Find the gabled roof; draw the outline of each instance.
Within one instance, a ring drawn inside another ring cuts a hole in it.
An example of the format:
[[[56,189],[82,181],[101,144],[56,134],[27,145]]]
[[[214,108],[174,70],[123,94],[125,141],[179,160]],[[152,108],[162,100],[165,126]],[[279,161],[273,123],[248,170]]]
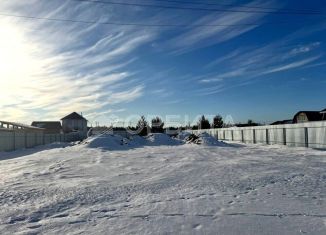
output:
[[[326,109],[324,109],[319,113],[326,113]]]
[[[62,118],[61,120],[73,119],[74,120],[85,120],[87,121],[84,117],[75,112],[72,113]]]
[[[298,115],[301,113],[304,113],[307,117],[309,121],[321,121],[322,119],[322,114],[318,111],[299,111],[294,117],[294,122],[297,120],[295,120],[297,116]]]
[[[58,121],[35,121],[33,122],[32,122],[31,126],[42,128],[50,130],[50,129],[53,130],[61,130],[62,128],[61,123]]]

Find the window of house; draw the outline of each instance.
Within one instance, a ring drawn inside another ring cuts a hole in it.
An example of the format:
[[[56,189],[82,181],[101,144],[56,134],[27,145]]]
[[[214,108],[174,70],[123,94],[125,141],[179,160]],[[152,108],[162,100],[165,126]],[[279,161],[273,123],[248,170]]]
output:
[[[304,122],[308,121],[306,115],[304,114],[299,114],[297,118],[297,121],[300,122]]]

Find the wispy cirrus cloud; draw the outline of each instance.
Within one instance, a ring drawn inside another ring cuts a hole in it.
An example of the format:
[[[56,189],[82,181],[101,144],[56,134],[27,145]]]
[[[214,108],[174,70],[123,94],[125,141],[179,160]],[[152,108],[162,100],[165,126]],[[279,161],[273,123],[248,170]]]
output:
[[[196,94],[203,95],[212,95],[224,91],[228,89],[251,84],[258,79],[273,74],[284,72],[295,69],[306,68],[313,65],[312,63],[322,58],[324,56],[318,51],[314,51],[314,49],[319,47],[320,43],[315,42],[302,45],[303,44],[294,44],[289,40],[280,40],[255,49],[246,47],[242,49],[237,49],[213,61],[211,65],[221,67],[219,74],[210,73],[207,77],[202,77],[197,81],[205,86],[198,90]],[[217,84],[219,85],[212,86],[212,84]],[[209,65],[207,69],[212,68]]]
[[[218,14],[214,13],[204,16],[193,22],[193,25],[216,25],[216,27],[197,27],[193,29],[188,30],[174,38],[169,41],[169,47],[174,48],[176,53],[181,53],[200,48],[220,43],[237,37],[256,28],[261,24],[263,19],[268,13],[259,13],[261,14],[246,12],[225,12],[227,13]],[[271,1],[253,1],[245,5],[248,7],[260,5],[264,8],[275,4]]]
[[[250,84],[263,79],[274,77],[282,73],[324,65],[322,38],[302,39],[325,29],[325,23],[301,28],[292,25],[282,28],[285,30],[274,34],[279,26],[261,26],[267,22],[271,23],[289,20],[292,16],[272,16],[267,12],[272,12],[286,3],[277,0],[269,1],[256,0],[246,3],[247,7],[254,6],[271,8],[263,13],[238,11],[236,7],[222,7],[231,11],[211,13],[196,11],[125,6],[60,0],[56,1],[38,0],[25,1],[17,0],[4,0],[0,7],[0,11],[14,14],[59,19],[67,19],[97,22],[89,24],[13,18],[0,16],[0,97],[1,119],[29,122],[35,119],[57,119],[72,111],[82,112],[89,119],[109,116],[115,113],[128,112],[129,103],[148,96],[159,104],[166,105],[178,104],[192,101],[194,95],[213,95],[229,89]],[[156,25],[180,25],[175,27],[147,27],[108,25],[101,25],[100,22],[135,23]],[[146,113],[146,107],[139,107],[139,112]],[[215,26],[199,27],[190,27],[199,24]],[[169,2],[164,4],[176,6],[181,4]],[[189,27],[179,27],[187,24]]]
[[[0,41],[1,59],[1,69],[0,106],[2,110],[2,119],[16,120],[20,121],[24,120],[28,122],[34,119],[41,119],[58,118],[72,111],[82,111],[85,115],[95,116],[97,112],[103,114],[105,109],[114,110],[113,107],[124,103],[131,102],[142,96],[144,91],[144,84],[140,84],[136,79],[136,74],[128,66],[134,63],[137,58],[131,53],[155,37],[155,32],[149,32],[131,27],[102,27],[98,25],[70,24],[65,25],[59,22],[37,21],[29,21],[12,18],[0,18],[2,39]],[[60,1],[56,2],[38,1],[34,8],[29,7],[32,2],[23,4],[19,1],[10,1],[0,7],[2,11],[17,12],[21,14],[40,15],[45,17],[64,18],[78,17],[102,20],[106,20],[114,15],[98,14],[112,8],[102,9],[103,6],[91,7],[87,4],[74,4],[70,1]],[[116,110],[122,110],[118,106]]]
[[[290,53],[291,55],[295,55],[303,53],[306,53],[312,51],[312,50],[317,48],[319,47],[321,43],[319,42],[315,42],[305,45],[301,45],[291,50]]]
[[[322,56],[314,56],[309,58],[297,61],[295,61],[291,63],[283,65],[278,65],[280,66],[269,69],[265,70],[267,71],[262,72],[262,74],[267,74],[284,71],[291,69],[292,69],[296,68],[301,67],[314,61],[315,61],[321,57]]]

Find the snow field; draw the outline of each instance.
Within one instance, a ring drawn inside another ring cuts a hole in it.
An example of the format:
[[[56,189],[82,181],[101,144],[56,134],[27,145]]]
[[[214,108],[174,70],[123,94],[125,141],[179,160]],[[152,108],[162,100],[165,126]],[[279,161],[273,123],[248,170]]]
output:
[[[232,146],[224,147],[189,144],[182,144],[177,140],[168,139],[164,136],[154,135],[145,140],[136,138],[121,144],[121,138],[114,136],[108,136],[87,141],[83,144],[74,146],[58,145],[52,149],[40,149],[22,151],[14,153],[0,153],[0,160],[0,234],[181,234],[326,234],[326,156],[325,152],[308,149],[271,146]]]

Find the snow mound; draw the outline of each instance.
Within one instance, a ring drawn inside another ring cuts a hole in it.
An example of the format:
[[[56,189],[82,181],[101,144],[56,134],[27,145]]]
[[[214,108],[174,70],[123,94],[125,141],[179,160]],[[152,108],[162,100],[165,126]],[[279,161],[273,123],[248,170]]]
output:
[[[199,137],[198,141],[202,143],[199,144],[203,145],[208,146],[219,146],[223,147],[230,146],[227,143],[216,140],[215,138],[211,136],[207,133],[202,133],[197,136]]]
[[[146,146],[158,146],[169,145],[173,146],[182,144],[183,142],[177,139],[174,139],[169,136],[165,134],[151,134],[145,137],[142,137],[137,135],[130,137],[130,139],[125,138],[119,135],[111,134],[104,134],[97,136],[91,137],[85,140],[83,143],[87,148],[97,148],[107,150],[126,150]]]
[[[111,150],[127,149],[128,148],[130,144],[128,139],[124,138],[123,137],[119,135],[108,134],[104,134],[102,135],[88,138],[82,143],[84,144],[89,148],[97,148]]]
[[[180,132],[177,136],[177,138],[181,140],[185,140],[191,135],[193,135],[189,132],[183,131],[185,132]]]
[[[196,135],[192,134],[190,135],[185,139],[187,143],[192,143],[205,146],[216,146],[225,147],[229,146],[228,144],[217,140],[213,137],[207,133],[205,132],[203,133],[198,134],[200,135]]]
[[[173,138],[172,138],[166,134],[158,133],[151,133],[153,134],[149,134],[146,138],[148,140],[149,144],[153,146],[164,145],[171,145],[171,146],[183,144],[183,142],[177,139]]]
[[[135,136],[131,136],[130,139],[130,144],[137,146],[144,146],[149,144],[148,140],[143,137],[138,135],[133,135]]]

